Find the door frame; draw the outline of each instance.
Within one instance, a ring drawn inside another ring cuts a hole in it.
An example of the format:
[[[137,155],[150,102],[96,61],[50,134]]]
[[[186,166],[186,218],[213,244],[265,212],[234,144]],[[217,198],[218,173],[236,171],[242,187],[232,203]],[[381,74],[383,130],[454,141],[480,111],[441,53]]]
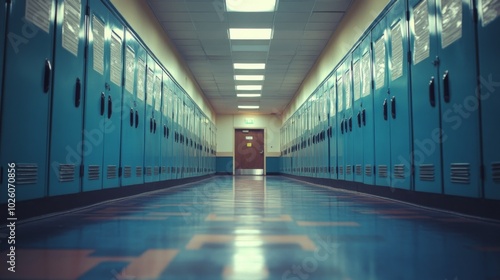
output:
[[[266,132],[266,128],[262,127],[254,127],[250,128],[246,127],[234,127],[232,136],[233,138],[232,144],[233,146],[233,151],[232,162],[233,160],[232,169],[232,173],[234,177],[236,175],[235,160],[236,153],[234,148],[236,144],[236,130],[262,130],[264,134],[263,135],[263,140],[264,140],[263,144],[264,148],[263,169],[263,175],[261,176],[266,176],[266,166],[267,152],[266,137],[267,133]]]

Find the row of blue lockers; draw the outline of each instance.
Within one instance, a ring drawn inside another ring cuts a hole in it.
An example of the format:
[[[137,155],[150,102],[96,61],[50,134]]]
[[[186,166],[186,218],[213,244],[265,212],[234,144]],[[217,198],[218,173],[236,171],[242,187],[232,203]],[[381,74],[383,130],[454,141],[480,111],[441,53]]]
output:
[[[354,47],[309,98],[283,125],[281,131],[281,172],[295,175],[336,179],[417,191],[478,198],[500,199],[500,130],[498,124],[500,117],[500,0],[398,0],[391,2]]]
[[[8,193],[14,192],[14,188],[7,189],[12,173],[9,164],[15,163],[15,199],[24,200],[160,181],[205,175],[215,173],[215,126],[168,73],[167,66],[159,62],[107,0],[9,0],[3,2],[3,16],[0,22],[2,87],[1,95],[0,180],[0,203],[7,202]]]

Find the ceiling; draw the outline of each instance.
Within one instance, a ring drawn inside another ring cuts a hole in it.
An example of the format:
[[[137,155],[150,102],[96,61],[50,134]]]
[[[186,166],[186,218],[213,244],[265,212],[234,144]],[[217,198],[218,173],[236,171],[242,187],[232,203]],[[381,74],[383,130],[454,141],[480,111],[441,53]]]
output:
[[[217,114],[241,114],[246,113],[269,114],[281,114],[296,93],[300,85],[324,48],[352,1],[353,0],[279,0],[275,12],[225,12],[225,0],[147,0],[155,15],[168,36],[172,40],[193,74],[201,88]],[[273,38],[269,40],[228,40],[228,28],[273,28]],[[263,85],[262,91],[249,93],[262,93],[260,98],[237,98],[235,85]],[[233,66],[234,62],[257,63],[266,63],[266,70],[235,70]],[[242,82],[234,80],[234,74],[265,74],[265,81]],[[238,109],[238,105],[261,105],[259,110],[248,110]]]

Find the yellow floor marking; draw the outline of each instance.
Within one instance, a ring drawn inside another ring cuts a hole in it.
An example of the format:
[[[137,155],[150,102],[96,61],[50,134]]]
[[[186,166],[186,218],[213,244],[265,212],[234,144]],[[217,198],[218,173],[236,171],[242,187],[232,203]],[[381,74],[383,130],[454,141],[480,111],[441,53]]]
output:
[[[272,244],[296,244],[300,245],[303,250],[312,251],[316,250],[316,246],[312,240],[308,236],[304,235],[250,235],[246,236],[228,235],[202,235],[195,235],[186,246],[186,249],[191,250],[196,250],[200,249],[204,244],[215,243],[232,243],[236,241],[258,241],[263,243]]]
[[[360,225],[359,223],[355,222],[341,222],[327,221],[321,222],[323,221],[297,221],[297,224],[300,226],[306,227],[307,226],[324,226],[343,227],[359,227]]]

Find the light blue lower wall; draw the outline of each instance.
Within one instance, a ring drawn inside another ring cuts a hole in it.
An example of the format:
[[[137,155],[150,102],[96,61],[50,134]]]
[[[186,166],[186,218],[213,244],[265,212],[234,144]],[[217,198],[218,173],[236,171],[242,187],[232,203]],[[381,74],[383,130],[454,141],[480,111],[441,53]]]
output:
[[[232,174],[233,168],[233,158],[231,157],[217,157],[216,160],[216,172],[219,174]],[[279,172],[280,157],[266,157],[266,174],[275,174]]]

